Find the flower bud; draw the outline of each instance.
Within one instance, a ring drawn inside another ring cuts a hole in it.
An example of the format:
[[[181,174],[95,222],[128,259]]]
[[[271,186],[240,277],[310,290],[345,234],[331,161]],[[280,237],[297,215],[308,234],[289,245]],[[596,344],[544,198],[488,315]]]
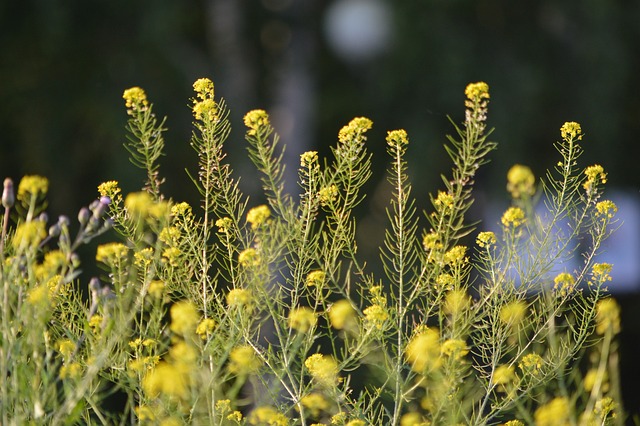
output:
[[[15,194],[13,182],[11,178],[6,178],[4,181],[4,187],[2,197],[2,205],[6,208],[10,208],[14,206],[15,200]]]
[[[91,213],[89,209],[85,207],[82,207],[79,212],[78,215],[78,220],[82,226],[86,225],[87,222],[91,216]]]
[[[56,223],[49,228],[49,232],[48,233],[50,237],[57,237],[59,234],[60,236],[61,229],[59,223]]]
[[[98,205],[97,203],[96,207],[93,210],[93,217],[94,217],[98,219],[102,217],[106,211],[111,201],[110,197],[104,196],[99,199]]]

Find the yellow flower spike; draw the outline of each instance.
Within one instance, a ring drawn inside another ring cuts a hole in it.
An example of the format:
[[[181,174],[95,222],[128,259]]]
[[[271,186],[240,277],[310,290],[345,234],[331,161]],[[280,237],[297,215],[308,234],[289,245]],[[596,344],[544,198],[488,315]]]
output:
[[[453,195],[449,193],[443,191],[439,191],[437,197],[434,202],[435,207],[440,211],[449,211],[453,209],[455,200]]]
[[[409,342],[405,350],[405,358],[407,362],[411,367],[413,371],[421,374],[425,374],[438,368],[441,364],[441,349],[439,332],[431,327],[426,329],[414,335]]]
[[[510,227],[516,228],[525,223],[525,213],[521,208],[517,207],[510,207],[503,215],[501,219],[502,224],[508,228],[512,228]]]
[[[607,175],[604,171],[604,169],[601,165],[597,165],[590,166],[585,169],[584,173],[587,179],[583,185],[583,188],[588,192],[592,191],[599,183],[606,184],[607,180]]]
[[[322,412],[328,411],[331,407],[330,402],[320,393],[315,392],[304,396],[300,399],[300,402],[303,406],[309,413],[311,417],[318,418]]]
[[[536,426],[563,426],[572,424],[570,416],[571,410],[571,405],[568,399],[564,397],[557,397],[538,408],[534,413],[535,423]]]
[[[146,395],[151,398],[156,398],[162,394],[170,398],[175,398],[184,400],[189,397],[191,384],[190,371],[182,366],[177,366],[163,361],[159,363],[153,369],[149,370],[142,380],[142,388]]]
[[[28,202],[32,196],[38,197],[46,195],[48,191],[49,182],[47,178],[36,175],[29,175],[23,177],[19,183],[17,196],[19,200]]]
[[[170,213],[172,217],[188,217],[192,216],[192,208],[188,203],[184,202],[181,202],[171,206]]]
[[[239,253],[238,258],[238,263],[242,266],[246,268],[252,266],[256,266],[260,264],[260,258],[257,252],[254,248],[248,248]]]
[[[170,312],[171,319],[170,330],[175,333],[182,336],[187,336],[193,334],[199,321],[199,316],[195,307],[190,301],[178,301],[171,307]]]
[[[444,300],[443,305],[443,312],[448,315],[455,317],[460,315],[464,313],[468,308],[470,304],[470,298],[467,294],[465,290],[460,289],[458,290],[453,290],[447,293]]]
[[[575,281],[574,277],[570,274],[565,272],[566,273],[561,273],[557,275],[554,279],[554,291],[561,297],[565,297],[569,295],[573,292],[575,285]]]
[[[200,78],[193,83],[193,88],[196,93],[198,98],[202,100],[209,98],[214,98],[214,84],[211,79],[205,78]]]
[[[211,335],[216,324],[214,320],[210,318],[205,318],[197,325],[196,330],[196,334],[200,336],[202,340],[205,340]]]
[[[326,279],[326,276],[324,272],[320,270],[310,272],[307,276],[306,281],[306,285],[309,287],[323,287],[324,284]]]
[[[494,232],[486,231],[479,233],[476,239],[476,244],[481,248],[488,248],[496,244],[497,243],[497,239]]]
[[[250,345],[241,345],[232,349],[229,356],[229,363],[227,367],[229,372],[239,375],[246,375],[257,372],[262,365],[262,362],[255,352],[255,351]]]
[[[467,247],[459,245],[450,249],[444,256],[444,263],[448,265],[459,265],[465,263],[467,263],[469,259],[465,256]]]
[[[566,122],[561,126],[560,130],[562,139],[566,141],[573,140],[580,140],[583,136],[580,124],[576,122]]]
[[[615,299],[610,297],[599,301],[596,306],[596,333],[603,335],[609,330],[615,334],[619,333],[621,329],[620,324],[620,309]]]
[[[244,289],[232,289],[227,295],[226,299],[228,307],[248,307],[252,306],[253,300],[253,296],[250,290]]]
[[[608,263],[595,263],[592,268],[592,275],[594,280],[599,283],[603,283],[607,281],[611,281],[613,279],[610,275],[613,265]]]
[[[373,124],[371,120],[367,118],[363,117],[359,117],[353,119],[350,123],[342,128],[339,132],[338,138],[341,143],[345,143],[355,139],[359,137],[365,140],[364,133],[371,128]]]
[[[364,309],[363,313],[365,317],[365,321],[369,326],[377,329],[382,330],[386,322],[389,318],[389,314],[384,306],[377,304],[375,304]]]
[[[225,233],[229,232],[230,229],[233,224],[233,222],[231,218],[226,217],[216,220],[215,225],[218,229],[219,234],[220,233]]]
[[[300,155],[300,166],[304,168],[313,167],[311,166],[317,165],[318,159],[318,152],[316,151],[307,151]]]
[[[451,358],[455,360],[461,360],[469,353],[469,349],[465,341],[460,339],[447,339],[442,343],[441,350],[442,355]]]
[[[506,422],[501,426],[525,426],[525,425],[522,421],[518,420],[511,420]]]
[[[328,312],[329,321],[334,328],[340,330],[351,327],[351,326],[355,325],[356,317],[356,312],[351,303],[351,302],[345,299],[341,299],[331,305]]]
[[[80,377],[82,373],[83,369],[81,365],[77,362],[73,362],[69,364],[65,364],[60,367],[59,374],[60,379],[76,379]]]
[[[129,249],[124,244],[120,243],[106,243],[98,246],[96,253],[96,260],[98,261],[112,266],[119,262],[127,257]]]
[[[165,286],[164,282],[160,280],[154,280],[149,283],[148,292],[148,294],[152,297],[156,299],[160,299],[163,295],[164,294]]]
[[[609,200],[603,200],[605,201],[598,202],[595,207],[596,207],[597,215],[599,216],[603,216],[611,220],[615,215],[617,213],[618,209],[615,203]]]
[[[476,83],[472,83],[468,84],[465,90],[465,94],[468,100],[473,101],[479,101],[482,99],[490,99],[489,91],[489,87],[487,83],[483,82],[478,82]]]
[[[271,215],[271,211],[267,205],[260,205],[249,210],[246,217],[247,222],[250,224],[252,229],[254,230],[258,228],[262,225],[266,224]]]
[[[291,310],[288,317],[288,323],[289,327],[301,333],[305,333],[312,329],[316,324],[317,320],[315,312],[311,309],[306,307],[302,307]]]
[[[520,164],[516,164],[508,170],[507,179],[507,189],[515,200],[525,197],[530,197],[534,195],[535,191],[535,177],[529,167]]]
[[[500,319],[502,323],[508,326],[514,327],[520,324],[523,320],[527,312],[527,307],[526,303],[520,300],[516,300],[506,304],[501,307],[500,314]]]
[[[126,89],[123,93],[123,98],[125,101],[125,105],[130,115],[138,111],[142,111],[146,110],[149,104],[145,92],[142,88],[138,87],[131,87],[133,88]]]
[[[120,190],[118,181],[113,180],[111,181],[107,181],[100,184],[97,188],[100,195],[102,197],[106,196],[114,200],[117,195],[121,193],[121,188]]]
[[[493,374],[493,383],[497,385],[501,385],[502,386],[507,385],[512,382],[516,379],[514,366],[504,365],[499,365],[495,370]]]
[[[248,128],[247,133],[249,135],[256,135],[261,127],[265,127],[269,126],[269,117],[266,111],[259,109],[248,112],[244,117],[244,125]]]
[[[406,146],[409,142],[407,133],[403,128],[398,130],[388,131],[386,139],[388,145],[394,147],[400,148]]]
[[[544,363],[543,359],[539,354],[535,353],[531,353],[524,356],[518,365],[523,373],[535,376],[540,372]]]
[[[323,386],[329,387],[336,386],[338,379],[338,365],[334,358],[330,356],[326,356],[322,354],[316,353],[307,358],[304,363],[305,366],[308,370],[313,379]]]
[[[39,220],[35,220],[29,222],[21,223],[16,229],[12,238],[12,245],[16,250],[25,249],[35,249],[47,235],[44,222]]]
[[[136,192],[128,194],[125,198],[124,204],[127,211],[131,216],[137,219],[142,218],[146,218],[149,214],[150,208],[154,203],[150,193],[144,192]]]
[[[254,409],[249,415],[247,419],[249,424],[259,426],[267,425],[272,426],[287,426],[289,423],[288,418],[274,408],[269,406],[262,406]]]
[[[337,186],[335,184],[331,184],[330,186],[324,187],[319,190],[318,195],[319,201],[322,206],[326,206],[336,201],[339,194]]]

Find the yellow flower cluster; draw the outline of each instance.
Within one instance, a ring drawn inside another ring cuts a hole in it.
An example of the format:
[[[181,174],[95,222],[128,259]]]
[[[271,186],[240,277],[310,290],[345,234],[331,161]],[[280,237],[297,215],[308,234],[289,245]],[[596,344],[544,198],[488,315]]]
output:
[[[528,374],[535,376],[541,371],[543,364],[543,359],[539,354],[535,353],[531,353],[524,356],[518,365],[522,372]]]
[[[120,190],[118,181],[112,180],[101,183],[98,187],[98,191],[101,197],[106,196],[114,200],[117,195],[121,193],[121,188]]]
[[[269,126],[269,116],[264,110],[258,109],[248,112],[244,117],[244,122],[245,126],[249,129],[247,132],[248,135],[256,135],[261,127]]]
[[[346,143],[353,140],[360,138],[364,138],[363,134],[372,127],[373,123],[370,119],[363,117],[357,117],[350,121],[350,123],[342,128],[339,132],[338,138],[341,143]]]
[[[319,201],[322,206],[326,206],[334,202],[337,198],[339,194],[337,186],[335,184],[331,184],[331,185],[321,188],[318,193],[318,197]]]
[[[453,209],[455,200],[453,195],[449,193],[443,191],[439,191],[437,197],[434,202],[435,207],[440,211],[449,211]]]
[[[406,146],[409,142],[407,133],[403,128],[398,130],[388,131],[386,141],[389,146],[396,147],[400,148]]]
[[[570,416],[571,410],[571,406],[569,400],[564,397],[557,397],[543,405],[536,410],[534,414],[535,422],[536,426],[567,426],[572,424]]]
[[[507,179],[507,189],[515,200],[516,199],[533,196],[535,192],[535,177],[529,167],[520,164],[516,164],[508,170]]]
[[[460,339],[447,339],[442,343],[441,350],[441,354],[446,357],[457,360],[463,359],[468,353],[469,349],[465,341]]]
[[[601,335],[605,334],[608,330],[616,334],[620,332],[620,309],[615,299],[608,297],[610,298],[603,299],[598,302],[596,306],[596,332]]]
[[[571,294],[575,286],[575,281],[574,277],[570,274],[565,272],[566,273],[561,273],[557,275],[554,279],[554,289],[560,297],[565,297]]]
[[[188,217],[192,216],[192,208],[188,203],[184,202],[181,202],[171,206],[170,213],[172,217]]]
[[[202,340],[205,340],[211,335],[216,324],[214,320],[210,318],[205,318],[196,326],[196,334],[200,336]]]
[[[516,376],[515,375],[515,370],[513,366],[507,365],[500,365],[494,370],[492,380],[494,384],[498,385],[501,390],[504,390],[505,385],[507,385],[515,380]]]
[[[448,273],[441,273],[436,279],[436,283],[440,289],[453,289],[456,283],[457,282],[455,277]]]
[[[478,101],[482,99],[490,99],[489,91],[489,87],[487,83],[483,82],[474,83],[468,84],[465,90],[465,94],[468,100],[473,101]]]
[[[389,315],[385,306],[376,304],[370,306],[363,310],[363,315],[364,313],[366,323],[370,326],[375,328],[379,330],[383,329],[384,326],[389,317]]]
[[[318,155],[317,151],[307,151],[300,155],[300,163],[301,167],[306,168],[312,167],[317,164],[318,160]]]
[[[503,215],[501,219],[502,224],[506,227],[511,227],[516,228],[521,225],[525,222],[525,213],[521,208],[517,207],[509,207]]]
[[[479,233],[476,239],[476,244],[481,248],[488,248],[493,245],[496,244],[497,240],[494,232],[486,231]]]
[[[196,327],[200,320],[200,317],[194,304],[189,301],[181,301],[174,303],[170,310],[171,321],[170,330],[180,336],[187,336],[191,335],[195,332]]]
[[[32,197],[38,198],[36,197],[44,196],[47,192],[49,183],[47,178],[36,175],[29,175],[23,177],[20,182],[18,188],[18,199],[22,201],[29,202]]]
[[[468,262],[468,257],[465,256],[467,250],[466,246],[459,245],[455,246],[445,253],[444,258],[444,263],[448,265],[456,266]]]
[[[47,235],[45,227],[45,222],[38,220],[22,223],[15,229],[12,239],[12,245],[16,250],[35,249]]]
[[[525,302],[520,300],[515,300],[502,306],[500,312],[500,319],[503,324],[513,327],[519,325],[523,320],[527,312],[527,306]]]
[[[283,414],[279,412],[274,408],[269,406],[261,406],[253,410],[249,415],[247,420],[250,425],[263,426],[263,425],[276,426],[287,426],[289,423],[288,418]]]
[[[98,246],[96,254],[96,260],[111,266],[117,266],[121,260],[127,257],[129,249],[124,244],[120,243],[109,243]]]
[[[341,299],[331,305],[328,311],[329,320],[332,326],[336,329],[341,330],[355,325],[355,316],[356,312],[351,303],[351,302],[346,299]]]
[[[230,229],[233,224],[232,218],[226,217],[216,220],[215,224],[218,228],[218,232],[223,233],[227,233]]]
[[[595,205],[598,216],[604,216],[609,219],[612,219],[615,215],[617,213],[618,209],[615,203],[609,200],[606,200],[599,202]]]
[[[249,210],[246,217],[247,222],[250,224],[252,229],[256,229],[265,224],[271,215],[271,211],[267,205],[260,205]]]
[[[441,363],[441,349],[439,332],[435,329],[431,328],[425,328],[414,335],[407,345],[405,352],[405,358],[407,363],[411,365],[412,370],[418,373],[426,374],[440,367]]]
[[[599,283],[603,283],[607,281],[611,281],[613,279],[610,275],[613,265],[608,263],[595,263],[592,268],[592,275],[594,280]]]
[[[217,106],[214,100],[214,84],[210,79],[204,78],[200,78],[193,83],[193,88],[196,93],[196,97],[193,101],[193,113],[195,118],[206,123],[215,121],[217,118]]]
[[[262,361],[257,355],[253,347],[246,345],[241,345],[232,349],[229,355],[229,363],[227,367],[228,371],[231,373],[243,376],[257,372],[262,365]]]
[[[599,183],[604,184],[607,182],[607,175],[604,171],[602,166],[597,164],[592,166],[587,167],[584,172],[586,179],[585,183],[583,184],[583,188],[588,192],[594,190]]]
[[[128,110],[128,114],[133,115],[135,112],[144,111],[146,110],[149,104],[144,90],[139,87],[131,87],[133,88],[126,89],[123,93],[123,98],[125,101],[125,105]]]
[[[320,393],[315,392],[304,396],[300,400],[300,402],[305,409],[308,410],[310,415],[315,418],[318,418],[322,412],[329,410],[331,406],[329,401]]]
[[[330,387],[334,386],[338,380],[338,375],[339,371],[337,362],[333,357],[324,355],[319,353],[316,353],[307,358],[304,363],[305,366],[314,380],[323,386]]]
[[[249,308],[253,305],[253,296],[250,290],[238,288],[239,289],[232,289],[227,295],[226,299],[228,307],[244,308],[242,307]]]
[[[565,122],[560,129],[562,139],[566,141],[574,140],[578,140],[582,139],[582,132],[580,124],[576,122]]]
[[[314,311],[307,307],[302,307],[291,310],[288,317],[288,321],[289,327],[293,329],[302,333],[305,333],[312,329],[316,325],[317,319]]]
[[[319,270],[318,270],[310,272],[307,276],[306,281],[306,285],[310,287],[323,287],[324,284],[326,279],[326,275],[323,271]]]
[[[453,317],[456,317],[464,313],[468,308],[470,304],[470,298],[467,294],[465,290],[461,289],[456,289],[448,292],[444,299],[442,308],[444,313]]]
[[[257,251],[253,248],[248,248],[239,253],[238,258],[238,262],[241,266],[246,268],[259,265],[260,261],[260,258]]]

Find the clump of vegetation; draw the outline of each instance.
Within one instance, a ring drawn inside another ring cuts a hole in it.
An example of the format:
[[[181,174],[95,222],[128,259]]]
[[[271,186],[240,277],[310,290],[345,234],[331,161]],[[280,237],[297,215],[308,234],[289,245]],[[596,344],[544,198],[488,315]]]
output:
[[[5,209],[1,251],[2,306],[0,352],[0,412],[2,424],[60,424],[373,425],[562,425],[623,424],[614,339],[620,328],[618,305],[605,293],[612,266],[595,259],[615,220],[616,205],[602,197],[606,174],[601,166],[580,167],[583,134],[579,124],[570,121],[561,127],[557,166],[538,181],[527,166],[516,165],[509,171],[507,188],[514,200],[492,232],[468,221],[467,213],[473,201],[474,177],[496,145],[487,139],[488,85],[477,82],[466,87],[465,119],[445,146],[454,166],[424,213],[413,197],[405,159],[411,143],[404,129],[387,132],[388,178],[392,191],[380,254],[381,276],[372,273],[358,255],[354,209],[365,197],[362,190],[372,171],[365,137],[373,122],[357,117],[340,130],[332,159],[320,159],[314,150],[300,154],[299,197],[285,193],[281,149],[265,110],[250,111],[244,118],[249,157],[261,175],[266,205],[251,205],[225,160],[224,143],[230,131],[227,109],[208,78],[194,82],[192,146],[198,157],[198,170],[189,173],[202,198],[198,207],[164,196],[158,160],[163,151],[164,121],[158,121],[142,88],[124,91],[131,138],[126,145],[133,163],[147,173],[142,191],[123,195],[116,180],[99,184],[99,197],[74,220],[62,216],[51,226],[44,211],[48,180],[37,176],[24,176],[15,192],[11,179],[5,180],[2,202]],[[98,245],[95,259],[105,275],[88,280],[80,275],[77,247],[111,229],[114,242]],[[104,401],[115,391],[127,400],[122,409],[112,411]],[[569,259],[578,259],[576,270],[563,270]]]

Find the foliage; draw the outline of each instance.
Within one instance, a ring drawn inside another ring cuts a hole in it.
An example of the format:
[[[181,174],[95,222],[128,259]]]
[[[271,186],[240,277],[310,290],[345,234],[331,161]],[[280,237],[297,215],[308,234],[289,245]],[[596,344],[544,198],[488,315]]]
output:
[[[230,130],[225,103],[215,98],[213,82],[203,78],[194,83],[192,146],[198,155],[198,171],[189,173],[201,196],[200,214],[188,204],[164,197],[157,161],[162,152],[164,121],[158,122],[142,88],[124,91],[131,137],[127,146],[133,164],[147,172],[143,191],[123,196],[116,180],[99,185],[100,198],[78,213],[79,231],[72,241],[69,218],[61,217],[48,231],[43,210],[48,181],[35,175],[22,178],[15,197],[12,181],[6,179],[2,200],[5,209],[2,242],[2,334],[0,358],[2,423],[168,424],[333,425],[509,424],[514,425],[622,424],[614,335],[620,330],[618,305],[604,293],[612,265],[596,262],[596,256],[615,219],[616,205],[601,198],[606,175],[601,166],[578,167],[583,135],[580,125],[571,121],[562,125],[558,165],[537,185],[529,167],[517,164],[508,172],[508,187],[513,199],[496,232],[478,230],[465,216],[473,201],[474,176],[495,147],[486,128],[489,94],[486,83],[471,83],[466,90],[466,118],[445,147],[453,164],[451,176],[443,176],[443,188],[432,196],[430,212],[420,216],[407,171],[408,134],[402,129],[387,133],[388,179],[392,189],[380,257],[383,274],[377,277],[358,256],[354,209],[362,200],[372,161],[365,143],[372,121],[357,117],[340,130],[331,160],[320,160],[316,151],[300,155],[300,201],[285,193],[280,147],[266,111],[254,110],[245,115],[249,157],[260,172],[267,204],[251,207],[225,159],[224,144]],[[103,278],[79,279],[78,246],[114,227],[121,241],[99,245],[95,260],[105,269]],[[125,405],[113,411],[105,402],[113,392],[125,397]],[[569,259],[580,259],[575,270],[562,269]],[[464,245],[472,237],[476,247]]]

